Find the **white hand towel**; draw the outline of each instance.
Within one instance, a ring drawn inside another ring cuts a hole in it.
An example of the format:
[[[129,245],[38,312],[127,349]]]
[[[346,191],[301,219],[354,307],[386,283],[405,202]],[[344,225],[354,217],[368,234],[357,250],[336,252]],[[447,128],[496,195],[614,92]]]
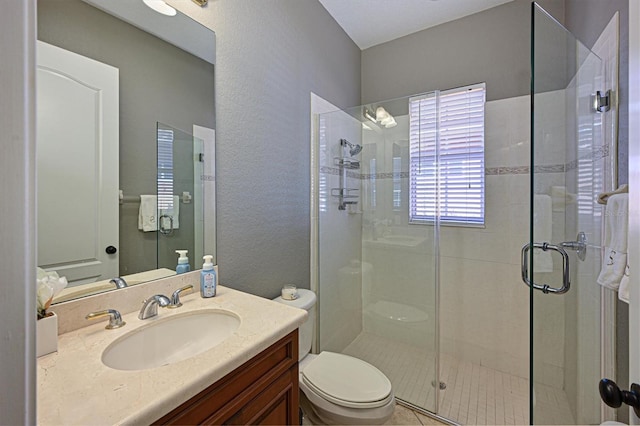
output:
[[[179,196],[173,196],[173,206],[170,208],[160,209],[160,213],[163,229],[169,230],[170,229],[179,229]],[[172,220],[172,221],[168,219],[169,216]]]
[[[140,195],[141,200],[140,205],[138,223],[138,229],[146,232],[157,231],[157,196],[153,195]]]
[[[539,243],[547,242],[551,244],[552,234],[552,200],[550,196],[545,194],[534,194],[534,242]],[[537,273],[540,272],[553,272],[553,263],[551,251],[544,251],[541,249],[534,249],[533,254],[533,271]]]
[[[604,224],[604,258],[602,264],[602,268],[597,280],[598,284],[614,290],[618,290],[627,266],[627,248],[628,226],[628,194],[614,194],[608,198],[605,211]]]
[[[625,271],[621,280],[620,285],[618,291],[618,299],[629,304],[629,298],[630,294],[629,289],[630,280],[629,269],[629,265],[627,264]]]

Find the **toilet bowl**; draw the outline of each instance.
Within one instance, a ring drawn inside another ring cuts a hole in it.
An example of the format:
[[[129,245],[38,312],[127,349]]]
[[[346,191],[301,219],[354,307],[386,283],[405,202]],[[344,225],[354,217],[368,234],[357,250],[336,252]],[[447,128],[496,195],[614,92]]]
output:
[[[382,372],[372,365],[364,361],[347,355],[325,351],[317,355],[310,354],[315,321],[315,311],[316,295],[309,290],[300,289],[298,293],[299,297],[294,300],[285,300],[280,297],[273,299],[274,301],[307,310],[309,314],[306,322],[299,329],[299,380],[301,395],[301,405],[308,410],[312,409],[311,417],[328,424],[382,424],[392,416],[395,405],[395,399],[390,381]]]

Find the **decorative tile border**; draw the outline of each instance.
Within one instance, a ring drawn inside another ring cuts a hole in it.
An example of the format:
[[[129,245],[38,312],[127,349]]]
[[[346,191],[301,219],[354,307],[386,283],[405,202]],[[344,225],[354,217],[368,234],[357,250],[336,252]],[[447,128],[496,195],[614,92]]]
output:
[[[573,161],[569,162],[566,166],[566,170],[568,171],[577,169],[578,163],[582,161],[591,161],[593,162],[604,158],[610,156],[610,149],[608,145],[604,145],[597,148]]]
[[[506,166],[501,166],[499,167],[485,168],[485,175],[497,175],[520,174],[528,174],[530,170],[530,166],[516,166],[512,167]]]
[[[577,169],[579,162],[586,161],[596,161],[604,158],[610,156],[610,150],[608,146],[601,146],[582,156],[577,159],[565,164],[539,165],[534,168],[534,173],[562,173]],[[507,166],[489,167],[485,168],[485,176],[510,175],[530,174],[530,166]],[[398,173],[388,172],[384,172],[373,174],[363,174],[351,171],[347,171],[347,176],[352,178],[364,180],[401,178],[410,178],[409,172],[402,172]],[[324,166],[320,168],[320,173],[339,176],[341,172],[341,168]]]
[[[541,165],[535,166],[534,171],[534,173],[564,173],[566,170],[566,165],[564,164],[556,164],[554,165]]]
[[[321,166],[320,169],[320,174],[325,174],[338,176],[342,173],[342,169],[341,169],[337,167]],[[358,179],[363,179],[362,177],[363,175],[359,173],[347,170],[347,177]]]

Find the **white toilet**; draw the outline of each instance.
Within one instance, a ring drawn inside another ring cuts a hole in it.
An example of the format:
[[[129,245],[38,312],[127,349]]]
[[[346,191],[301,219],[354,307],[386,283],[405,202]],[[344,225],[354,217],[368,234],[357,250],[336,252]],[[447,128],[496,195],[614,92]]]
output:
[[[308,320],[299,328],[299,380],[302,406],[313,411],[310,416],[312,421],[314,416],[325,424],[382,424],[390,418],[394,411],[395,401],[390,381],[382,372],[372,365],[354,357],[325,351],[318,355],[310,354],[314,330],[316,311],[316,294],[309,290],[299,289],[297,300],[285,300],[281,296],[272,300],[308,311]]]

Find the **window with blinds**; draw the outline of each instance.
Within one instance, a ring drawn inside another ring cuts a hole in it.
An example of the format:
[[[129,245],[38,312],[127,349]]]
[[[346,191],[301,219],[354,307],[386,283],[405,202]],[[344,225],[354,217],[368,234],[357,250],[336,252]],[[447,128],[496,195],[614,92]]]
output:
[[[438,214],[441,223],[479,226],[484,224],[484,184],[485,180],[484,155],[484,129],[485,83],[409,98],[410,127],[410,221],[414,223],[432,223]]]
[[[173,147],[174,135],[173,130],[163,129],[158,129],[157,132],[157,192],[158,210],[173,209],[173,197],[174,191],[173,186],[174,182],[173,165]]]

